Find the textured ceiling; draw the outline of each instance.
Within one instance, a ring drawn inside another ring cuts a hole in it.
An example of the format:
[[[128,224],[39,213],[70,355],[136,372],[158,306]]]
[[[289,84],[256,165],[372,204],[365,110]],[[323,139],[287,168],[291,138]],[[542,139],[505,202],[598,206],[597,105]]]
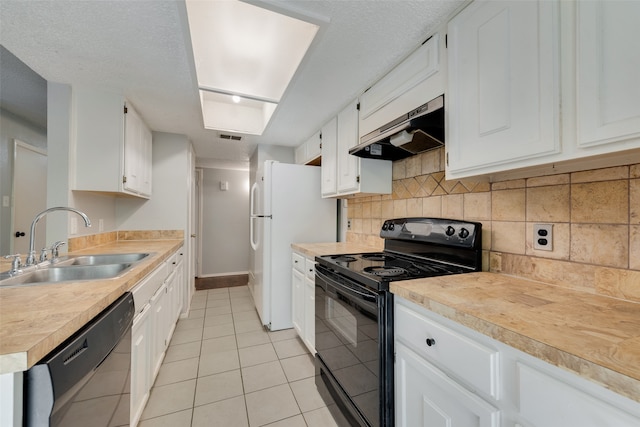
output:
[[[466,0],[399,0],[395,1],[305,0],[251,1],[277,10],[283,8],[326,23],[304,59],[263,136],[244,136],[241,142],[220,140],[217,131],[203,129],[184,2],[180,0],[92,1],[46,1],[0,0],[0,43],[47,81],[79,85],[97,85],[122,92],[136,107],[153,130],[187,135],[193,143],[198,158],[225,160],[225,165],[246,161],[257,144],[295,146],[306,140],[328,120],[423,42],[429,34]]]

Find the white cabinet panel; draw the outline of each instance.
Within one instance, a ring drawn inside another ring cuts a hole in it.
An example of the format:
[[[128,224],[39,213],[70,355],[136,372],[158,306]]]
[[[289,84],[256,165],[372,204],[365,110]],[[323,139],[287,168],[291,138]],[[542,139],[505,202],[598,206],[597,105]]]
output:
[[[577,76],[578,146],[583,147],[605,144],[640,137],[640,50],[637,45],[640,38],[640,3],[631,1],[585,1],[576,3],[577,13]]]
[[[336,195],[337,191],[337,117],[335,117],[322,127],[321,137],[322,143],[322,164],[321,177],[322,181],[321,186],[321,190],[322,196],[331,196]]]
[[[359,187],[360,175],[360,158],[349,154],[349,149],[358,144],[358,116],[357,103],[353,102],[338,114],[337,164],[337,189],[339,193],[347,193],[357,191]]]
[[[466,172],[520,159],[550,155],[560,152],[559,106],[558,5],[557,1],[523,2],[474,2],[449,22],[449,91],[448,95],[449,131],[447,138],[448,158],[448,173]]]
[[[302,339],[304,339],[305,333],[304,327],[305,325],[305,318],[304,287],[305,278],[304,274],[295,268],[292,271],[292,322],[294,328]]]
[[[428,426],[443,427],[498,427],[500,420],[500,411],[460,385],[422,358],[401,343],[396,343],[396,424],[400,427]]]
[[[637,427],[640,423],[640,419],[608,404],[561,381],[522,363],[518,363],[518,377],[520,404],[520,414],[527,422],[536,427],[565,427],[569,426],[590,427]]]
[[[152,386],[150,361],[151,343],[150,333],[151,329],[150,315],[151,311],[151,306],[147,303],[136,316],[133,323],[132,330],[131,373],[132,371],[131,384],[131,424],[136,425],[140,418],[149,396],[151,386]]]

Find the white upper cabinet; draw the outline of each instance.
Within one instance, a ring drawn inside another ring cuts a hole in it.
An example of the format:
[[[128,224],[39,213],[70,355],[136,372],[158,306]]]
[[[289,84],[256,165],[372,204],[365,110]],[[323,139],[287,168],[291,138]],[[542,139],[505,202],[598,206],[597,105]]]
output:
[[[360,165],[360,158],[349,154],[349,149],[358,144],[358,112],[357,101],[350,104],[338,114],[338,119],[337,162],[337,189],[339,193],[347,193],[357,191],[359,187]]]
[[[454,179],[480,175],[507,178],[524,177],[627,164],[634,161],[630,156],[640,157],[640,51],[638,47],[640,6],[639,2],[602,0],[567,2],[541,0],[516,2],[474,1],[448,23],[448,57],[449,75],[447,101],[448,124],[447,147],[447,179]]]
[[[349,154],[349,149],[358,144],[358,101],[353,101],[322,128],[322,197],[334,197],[347,196],[355,194],[390,194],[392,189],[392,161],[360,158]]]
[[[626,149],[629,145],[629,140],[640,138],[640,50],[637,45],[640,38],[640,2],[606,1],[583,1],[576,3],[577,13],[576,25],[577,41],[577,145],[582,148],[619,142],[614,149]],[[638,147],[637,141],[633,146]]]
[[[360,99],[359,132],[360,137],[369,133],[438,96],[443,94],[445,89],[445,72],[443,72],[444,38],[440,33],[436,33],[408,57],[361,95]]]
[[[447,139],[448,163],[447,173],[449,177],[465,176],[498,169],[500,165],[520,159],[527,159],[551,155],[560,152],[559,106],[558,5],[557,1],[495,2],[475,1],[450,21],[448,27],[448,54],[449,74],[448,109],[449,123]]]
[[[320,136],[322,132],[318,131],[313,135],[305,142],[296,148],[295,153],[295,162],[298,164],[305,164],[316,165],[320,164],[322,141]]]
[[[151,196],[152,142],[151,132],[137,112],[126,101],[122,95],[93,89],[74,87],[73,93],[75,106],[76,125],[75,156],[75,182],[72,189],[77,190],[123,194],[147,198]]]

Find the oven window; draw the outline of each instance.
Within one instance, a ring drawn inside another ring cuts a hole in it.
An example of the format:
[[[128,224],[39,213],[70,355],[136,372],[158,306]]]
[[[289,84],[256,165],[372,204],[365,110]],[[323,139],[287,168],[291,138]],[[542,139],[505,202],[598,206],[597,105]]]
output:
[[[328,292],[316,287],[316,350],[344,391],[372,426],[379,426],[379,372],[378,321],[377,304],[359,300],[339,291],[335,292]]]

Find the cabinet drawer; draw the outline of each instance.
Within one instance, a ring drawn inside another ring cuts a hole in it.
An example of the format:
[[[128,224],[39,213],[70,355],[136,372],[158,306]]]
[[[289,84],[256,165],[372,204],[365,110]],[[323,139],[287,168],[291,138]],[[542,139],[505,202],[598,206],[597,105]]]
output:
[[[140,313],[144,307],[150,300],[157,290],[163,283],[168,274],[166,263],[163,263],[143,279],[132,290],[136,314]]]
[[[297,253],[292,253],[292,264],[293,268],[299,271],[304,274],[305,272],[305,258],[301,255]]]
[[[307,259],[309,258],[305,259],[305,272],[306,276],[310,279],[314,279],[315,277],[315,261],[312,259]]]
[[[498,383],[499,361],[497,350],[486,346],[432,320],[401,304],[397,304],[395,316],[395,339],[402,341],[423,357],[430,361],[443,370],[452,374],[470,386],[498,400]]]

